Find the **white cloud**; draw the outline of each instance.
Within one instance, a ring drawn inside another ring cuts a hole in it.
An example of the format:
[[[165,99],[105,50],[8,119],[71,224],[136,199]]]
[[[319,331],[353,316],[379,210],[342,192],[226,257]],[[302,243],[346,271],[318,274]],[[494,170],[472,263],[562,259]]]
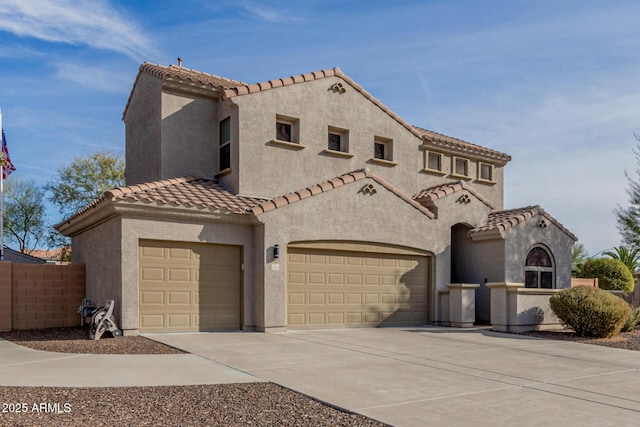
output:
[[[131,88],[131,80],[130,76],[124,73],[118,73],[113,70],[100,65],[92,66],[82,65],[64,62],[54,64],[57,69],[56,76],[57,77],[94,90],[113,93],[127,93]]]
[[[96,48],[119,52],[137,60],[147,56],[153,48],[150,42],[135,22],[129,20],[104,0],[0,0],[0,29],[22,37],[31,37],[47,41],[71,44],[83,44]]]

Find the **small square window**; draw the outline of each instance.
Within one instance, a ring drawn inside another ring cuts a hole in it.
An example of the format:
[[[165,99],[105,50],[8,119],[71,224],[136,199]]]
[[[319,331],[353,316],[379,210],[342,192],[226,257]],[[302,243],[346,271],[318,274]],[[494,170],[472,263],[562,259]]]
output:
[[[478,180],[488,182],[494,182],[494,169],[493,165],[487,163],[479,162],[479,172]]]
[[[348,153],[349,152],[348,141],[348,132],[349,131],[337,128],[329,127],[328,134],[328,150],[332,151],[336,151]]]
[[[469,171],[469,160],[467,159],[457,157],[453,157],[453,175],[465,178],[470,178]]]
[[[295,118],[281,115],[277,114],[276,117],[276,131],[275,140],[283,142],[298,143],[300,142],[299,137],[299,120]]]
[[[374,159],[390,161],[394,160],[393,159],[393,142],[391,139],[380,137],[374,137],[373,156]]]

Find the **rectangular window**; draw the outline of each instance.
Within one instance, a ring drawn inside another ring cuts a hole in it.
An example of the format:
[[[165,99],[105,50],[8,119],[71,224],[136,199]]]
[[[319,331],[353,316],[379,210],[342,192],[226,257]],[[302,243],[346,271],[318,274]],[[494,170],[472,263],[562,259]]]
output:
[[[231,165],[230,160],[231,131],[230,126],[230,116],[220,122],[219,127],[219,170],[221,171],[227,169],[229,169]]]
[[[453,157],[453,166],[452,164],[453,175],[465,178],[470,178],[469,171],[469,160],[467,159],[457,157]]]
[[[334,151],[342,151],[341,148],[341,136],[340,134],[332,133],[330,132],[328,136],[328,149]]]
[[[276,139],[287,142],[292,142],[292,125],[289,123],[280,122],[276,122]]]
[[[487,163],[479,162],[479,174],[478,178],[480,181],[493,182],[494,182],[494,169],[493,165]]]
[[[348,138],[348,131],[346,130],[333,127],[329,127],[328,134],[328,150],[349,153]]]
[[[442,154],[438,153],[430,152],[426,152],[427,160],[427,165],[426,169],[428,169],[434,171],[442,172]]]
[[[374,158],[379,159],[385,159],[385,149],[386,147],[384,143],[376,142],[374,144]]]

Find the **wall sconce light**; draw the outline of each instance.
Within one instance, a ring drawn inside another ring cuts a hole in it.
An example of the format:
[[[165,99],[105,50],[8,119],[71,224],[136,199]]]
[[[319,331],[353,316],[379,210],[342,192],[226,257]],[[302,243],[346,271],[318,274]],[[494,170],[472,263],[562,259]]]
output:
[[[275,244],[273,250],[274,259],[279,259],[280,255],[280,249],[278,244]]]

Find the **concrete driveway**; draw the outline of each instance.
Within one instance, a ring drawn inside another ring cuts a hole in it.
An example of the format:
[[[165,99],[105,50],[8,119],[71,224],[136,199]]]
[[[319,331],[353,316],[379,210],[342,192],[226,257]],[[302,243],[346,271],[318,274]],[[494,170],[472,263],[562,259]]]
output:
[[[414,328],[352,329],[301,331],[273,334],[239,332],[231,333],[157,334],[146,336],[300,392],[335,406],[356,412],[395,426],[464,425],[633,425],[640,423],[640,352],[567,342],[531,338],[487,331],[431,327]]]

